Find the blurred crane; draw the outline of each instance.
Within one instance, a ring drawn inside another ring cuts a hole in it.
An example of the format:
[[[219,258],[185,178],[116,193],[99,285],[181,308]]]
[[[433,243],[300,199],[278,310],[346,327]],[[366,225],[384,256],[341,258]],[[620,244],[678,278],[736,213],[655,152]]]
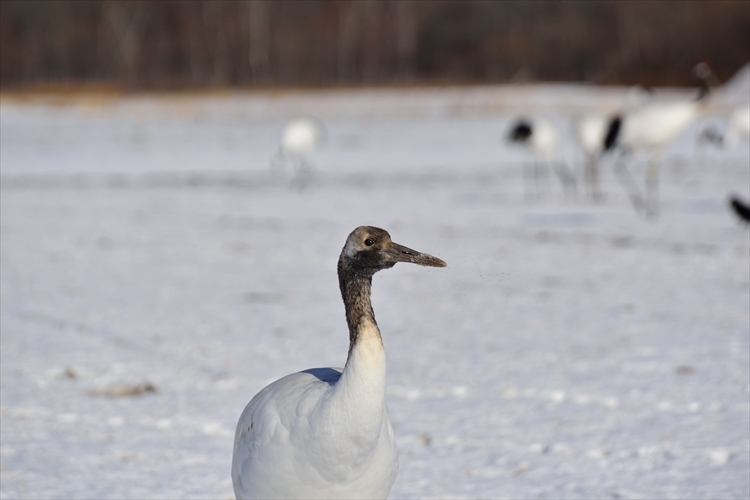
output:
[[[574,118],[574,131],[580,147],[584,154],[584,176],[589,196],[595,201],[601,201],[603,198],[599,188],[599,161],[604,150],[605,140],[610,122],[615,113],[615,109],[608,109],[589,112],[585,115]],[[651,99],[651,90],[638,86],[633,86],[626,92],[620,112],[644,105]]]
[[[650,219],[659,215],[658,194],[658,171],[662,148],[685,130],[703,111],[710,88],[717,81],[714,73],[706,63],[699,63],[693,69],[693,75],[701,85],[699,94],[694,100],[672,102],[650,103],[627,112],[615,115],[609,121],[603,147],[604,152],[618,150],[619,154],[615,164],[615,173],[628,194],[635,209]],[[629,153],[643,151],[650,155],[646,170],[644,190],[640,189],[626,167],[626,160]]]
[[[538,118],[531,119],[526,117],[517,119],[513,122],[507,137],[510,142],[518,144],[526,148],[532,154],[532,161],[526,164],[524,170],[524,177],[527,198],[533,187],[534,194],[538,197],[540,190],[541,177],[547,178],[548,167],[556,174],[562,184],[566,194],[575,193],[575,178],[560,157],[559,150],[559,134],[548,121]]]
[[[327,135],[323,124],[319,119],[309,116],[302,116],[294,119],[286,124],[282,132],[279,147],[271,159],[271,171],[283,174],[287,166],[291,166],[294,183],[303,187],[309,180],[312,175],[312,164],[310,158],[325,140]]]

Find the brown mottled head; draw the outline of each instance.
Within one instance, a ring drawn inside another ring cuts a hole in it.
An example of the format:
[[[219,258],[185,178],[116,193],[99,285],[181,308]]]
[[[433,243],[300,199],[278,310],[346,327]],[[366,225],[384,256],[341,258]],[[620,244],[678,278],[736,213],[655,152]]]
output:
[[[446,263],[440,259],[411,249],[393,242],[388,232],[379,228],[368,226],[360,226],[349,235],[340,257],[340,264],[356,270],[374,273],[382,269],[392,268],[397,262],[404,262],[433,267],[446,267]]]
[[[700,90],[696,100],[701,101],[705,101],[705,99],[709,94],[711,87],[715,87],[719,85],[719,81],[713,70],[709,64],[704,61],[696,64],[693,68],[691,73],[693,78],[697,80],[700,86]]]

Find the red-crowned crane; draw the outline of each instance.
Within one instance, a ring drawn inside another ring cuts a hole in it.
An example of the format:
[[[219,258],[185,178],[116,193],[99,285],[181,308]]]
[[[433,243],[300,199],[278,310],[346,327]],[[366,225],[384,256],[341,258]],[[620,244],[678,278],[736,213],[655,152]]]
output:
[[[272,170],[282,171],[287,164],[291,164],[295,183],[303,185],[308,181],[312,173],[312,168],[310,157],[326,139],[325,127],[319,119],[309,116],[303,116],[294,119],[287,123],[282,132],[279,147],[271,159]]]
[[[398,458],[394,435],[385,401],[386,365],[383,343],[371,304],[371,285],[373,274],[402,262],[434,267],[446,267],[444,261],[393,242],[387,232],[379,228],[360,226],[349,235],[338,260],[338,278],[346,313],[350,342],[345,368],[316,368],[288,375],[265,387],[248,403],[237,424],[232,463],[232,478],[236,499],[382,498],[387,498],[398,471]]]
[[[717,82],[712,70],[706,63],[699,63],[693,69],[693,75],[701,85],[699,94],[694,100],[650,103],[634,109],[629,112],[615,115],[609,121],[603,147],[604,151],[618,150],[621,154],[615,163],[615,172],[628,194],[636,210],[651,218],[659,216],[658,185],[659,164],[662,148],[684,131],[704,110],[710,86]],[[626,168],[625,160],[627,154],[636,151],[645,151],[649,156],[649,161],[646,169],[644,189],[642,191]]]
[[[532,162],[524,166],[524,178],[526,189],[526,197],[530,196],[531,185],[535,194],[539,195],[540,182],[543,172],[546,176],[547,168],[551,168],[561,181],[566,194],[574,193],[576,188],[574,175],[570,171],[560,157],[559,148],[559,134],[550,122],[541,118],[524,118],[517,118],[511,125],[507,138],[513,143],[521,145],[528,149],[532,157]]]

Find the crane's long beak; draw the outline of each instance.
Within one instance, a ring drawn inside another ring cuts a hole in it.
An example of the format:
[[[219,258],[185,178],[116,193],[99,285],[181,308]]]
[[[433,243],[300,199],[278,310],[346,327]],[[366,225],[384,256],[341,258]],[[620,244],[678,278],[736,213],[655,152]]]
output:
[[[448,265],[444,261],[428,254],[422,253],[396,243],[390,242],[382,251],[386,258],[386,262],[406,262],[431,267],[445,267]]]

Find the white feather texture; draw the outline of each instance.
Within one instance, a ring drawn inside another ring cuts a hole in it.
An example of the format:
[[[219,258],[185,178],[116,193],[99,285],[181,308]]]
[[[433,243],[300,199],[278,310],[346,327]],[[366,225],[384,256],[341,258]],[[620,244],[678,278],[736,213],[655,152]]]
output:
[[[601,153],[609,121],[609,116],[602,114],[592,114],[581,117],[577,122],[576,125],[577,136],[580,144],[584,152],[587,156],[594,156]]]
[[[395,437],[385,402],[385,354],[376,325],[372,324],[361,331],[362,338],[351,353],[344,369],[336,368],[315,369],[289,375],[267,386],[253,398],[242,413],[236,431],[232,472],[235,494],[238,499],[270,498],[386,498],[397,475],[398,461]]]
[[[621,146],[637,150],[653,150],[658,149],[672,141],[682,132],[699,116],[703,102],[696,101],[683,101],[681,102],[653,103],[635,109],[625,115],[621,136],[618,141]]]
[[[322,124],[317,120],[311,117],[300,117],[289,122],[283,129],[281,139],[281,146],[285,152],[292,154],[305,155],[315,150],[320,144],[324,136],[324,132]]]
[[[526,147],[536,156],[548,162],[554,161],[559,159],[559,139],[558,134],[553,125],[546,120],[541,118],[535,118],[531,119],[525,118],[518,121],[515,126],[528,126],[530,130],[530,135],[520,140],[514,139],[515,142],[519,142]]]

